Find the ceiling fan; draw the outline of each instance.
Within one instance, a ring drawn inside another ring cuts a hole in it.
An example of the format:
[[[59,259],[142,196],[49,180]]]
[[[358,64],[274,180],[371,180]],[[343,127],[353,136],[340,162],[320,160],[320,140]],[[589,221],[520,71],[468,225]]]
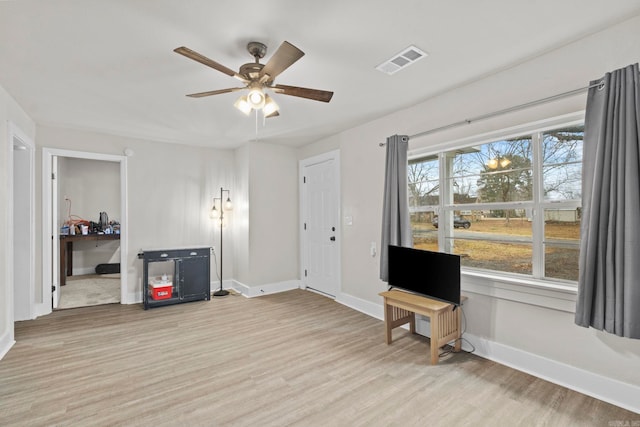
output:
[[[258,61],[266,55],[267,46],[262,43],[253,41],[248,43],[247,48],[248,52],[255,58],[255,62],[242,65],[237,72],[184,46],[176,48],[174,52],[201,63],[225,74],[240,80],[245,86],[188,94],[189,97],[197,98],[249,89],[248,94],[240,97],[233,105],[248,116],[252,110],[262,110],[265,117],[273,117],[279,115],[279,108],[275,102],[265,91],[267,89],[275,93],[325,102],[329,102],[333,96],[333,92],[300,87],[275,84],[274,81],[277,76],[305,55],[302,51],[287,41],[282,43],[266,64],[262,64]]]

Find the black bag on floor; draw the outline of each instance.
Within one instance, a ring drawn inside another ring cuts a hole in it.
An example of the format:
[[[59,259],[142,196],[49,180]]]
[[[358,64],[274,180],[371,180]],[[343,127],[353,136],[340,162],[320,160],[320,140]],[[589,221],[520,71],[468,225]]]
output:
[[[96,266],[95,270],[96,274],[109,274],[120,273],[120,264],[118,263],[113,263],[111,264],[100,264]]]

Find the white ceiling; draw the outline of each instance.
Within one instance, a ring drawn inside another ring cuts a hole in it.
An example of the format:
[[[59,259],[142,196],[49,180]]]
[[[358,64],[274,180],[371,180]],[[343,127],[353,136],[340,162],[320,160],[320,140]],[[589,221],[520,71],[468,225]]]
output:
[[[0,83],[38,124],[75,128],[148,139],[232,149],[254,139],[297,147],[409,106],[527,60],[639,14],[640,1],[564,0],[515,1],[511,0],[460,1],[424,0],[325,0],[321,1],[291,0],[231,1],[223,0],[0,0]],[[174,48],[184,45],[232,69],[253,60],[246,50],[247,41],[263,41],[269,48],[263,64],[285,39],[307,54],[278,77],[275,83],[335,91],[330,104],[275,94],[281,115],[266,122],[242,115],[232,106],[238,92],[197,99],[189,98],[184,94],[239,86],[233,78],[172,52]],[[429,53],[428,57],[391,76],[378,72],[375,67],[412,44]]]

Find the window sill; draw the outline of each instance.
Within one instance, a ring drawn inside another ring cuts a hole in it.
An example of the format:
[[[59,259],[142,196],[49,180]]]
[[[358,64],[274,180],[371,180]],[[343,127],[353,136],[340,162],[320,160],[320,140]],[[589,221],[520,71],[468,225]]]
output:
[[[577,296],[577,289],[575,285],[519,277],[472,270],[463,269],[461,273],[461,287],[463,292],[469,292],[501,299],[539,306],[566,312],[574,313]]]

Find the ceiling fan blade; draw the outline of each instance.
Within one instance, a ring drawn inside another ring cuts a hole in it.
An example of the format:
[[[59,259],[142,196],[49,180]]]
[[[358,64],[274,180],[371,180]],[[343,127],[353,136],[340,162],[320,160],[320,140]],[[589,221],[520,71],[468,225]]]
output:
[[[260,73],[260,77],[267,75],[270,77],[265,81],[273,81],[275,77],[285,70],[302,57],[305,53],[287,41],[284,41],[262,69]]]
[[[329,102],[333,96],[333,92],[314,89],[305,88],[293,86],[281,85],[275,85],[270,87],[274,92],[292,96],[300,97],[323,102]]]
[[[211,91],[196,93],[185,95],[193,98],[197,98],[215,95],[227,93],[243,90],[245,88],[227,88],[229,89],[224,89]]]
[[[274,112],[264,117],[267,118],[271,118],[276,117],[280,115],[278,111],[274,111]]]
[[[227,67],[212,60],[186,47],[182,46],[175,49],[174,48],[174,52],[201,63],[225,74],[236,78],[241,81],[248,83],[246,79],[236,72]]]

